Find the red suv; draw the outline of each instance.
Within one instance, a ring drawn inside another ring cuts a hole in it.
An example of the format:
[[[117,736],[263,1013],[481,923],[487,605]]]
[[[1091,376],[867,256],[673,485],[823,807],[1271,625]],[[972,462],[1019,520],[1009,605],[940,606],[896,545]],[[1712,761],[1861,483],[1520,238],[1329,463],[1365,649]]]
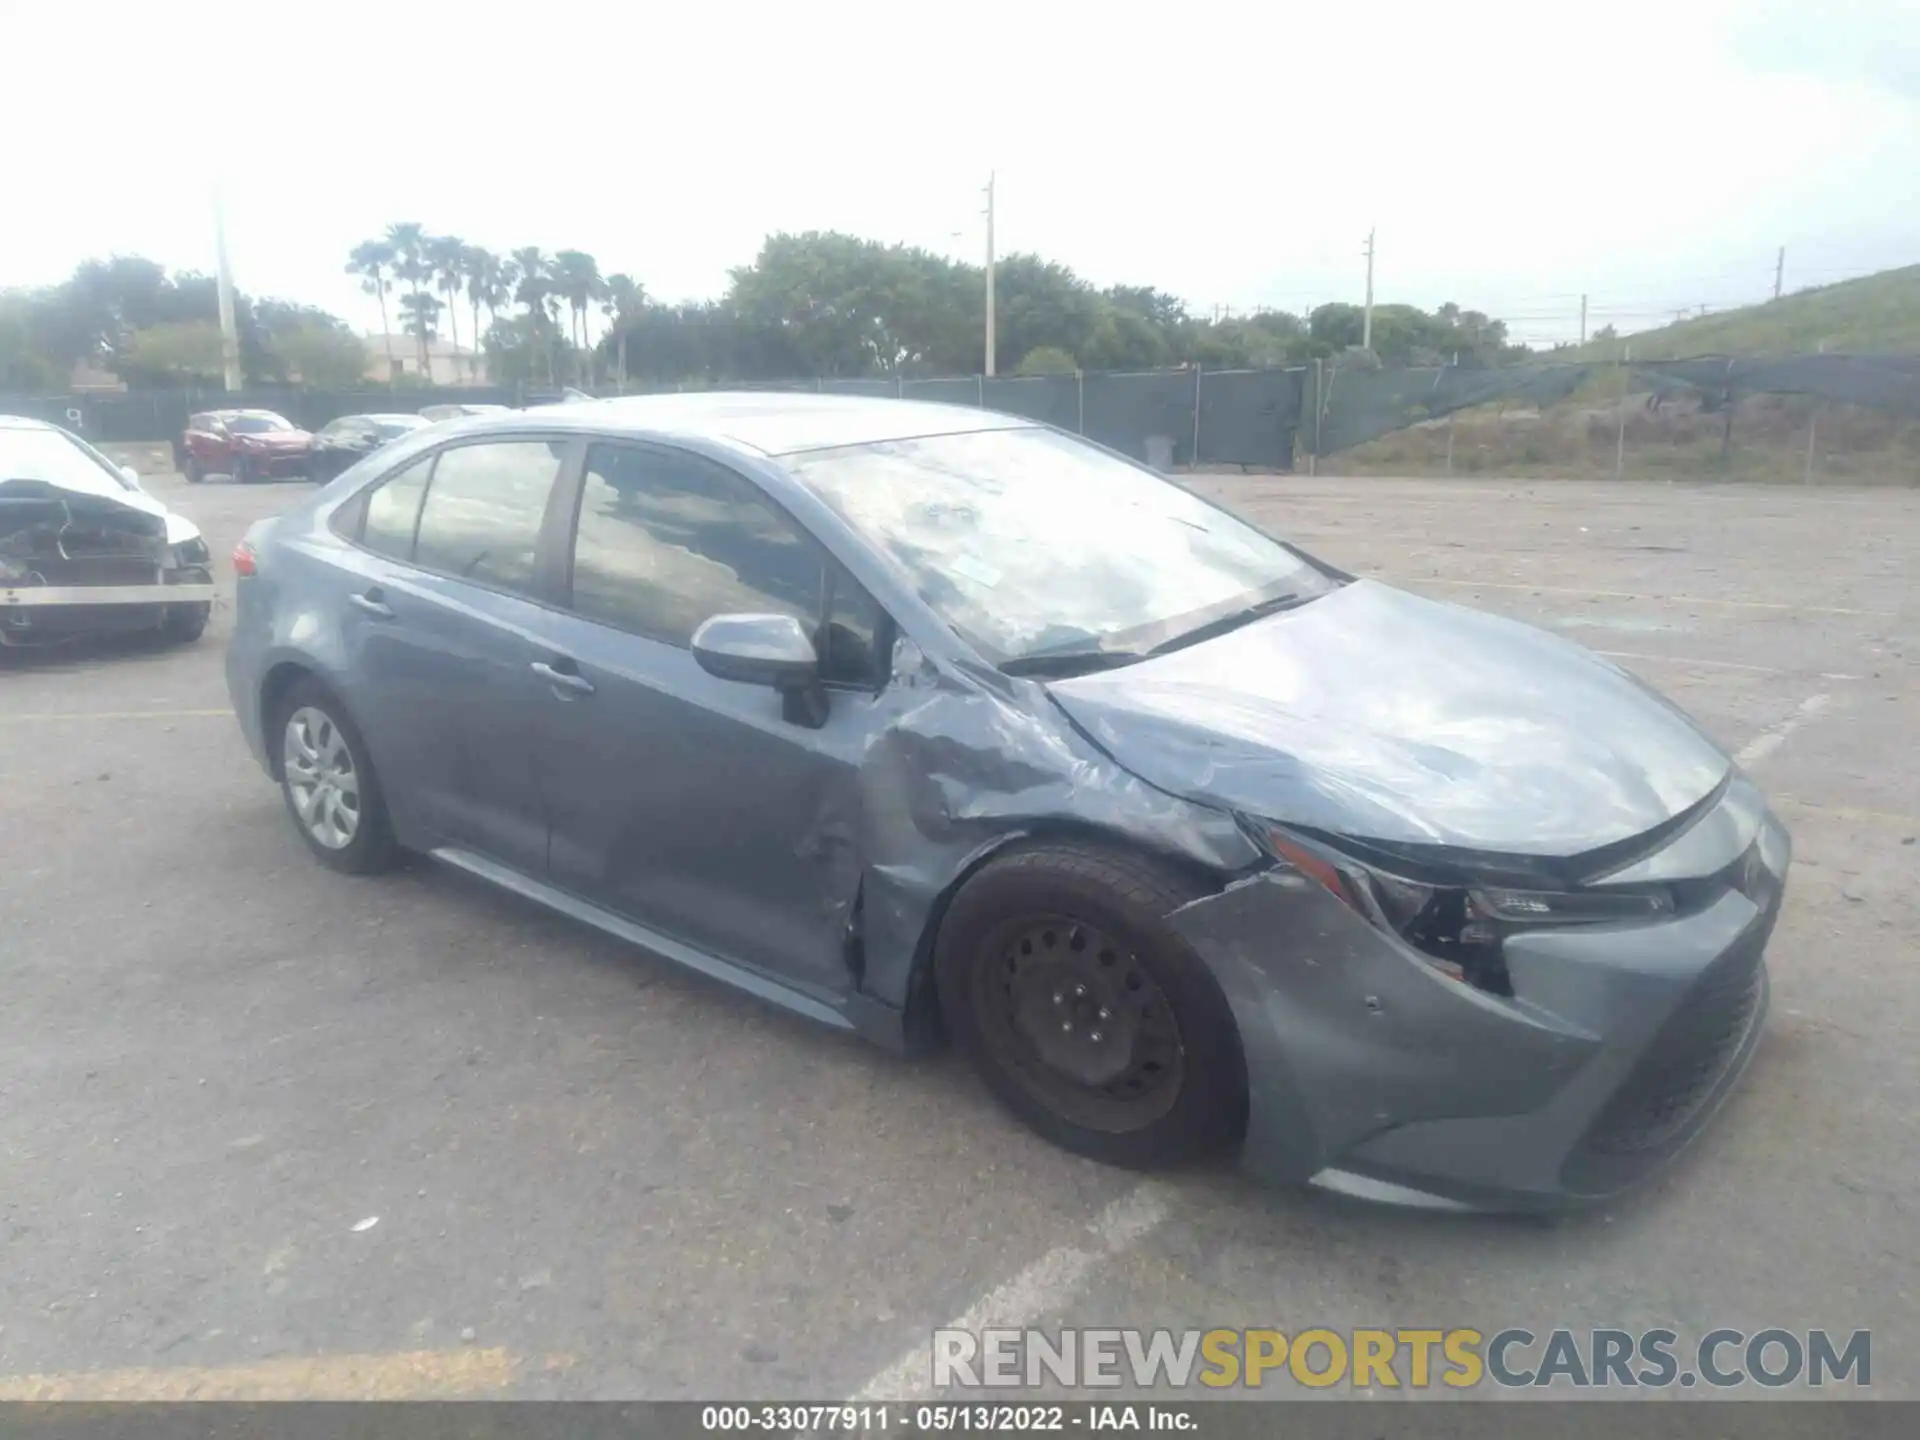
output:
[[[259,410],[224,410],[191,415],[176,457],[187,480],[198,484],[209,473],[224,473],[240,484],[260,479],[308,475],[314,436],[274,412]]]

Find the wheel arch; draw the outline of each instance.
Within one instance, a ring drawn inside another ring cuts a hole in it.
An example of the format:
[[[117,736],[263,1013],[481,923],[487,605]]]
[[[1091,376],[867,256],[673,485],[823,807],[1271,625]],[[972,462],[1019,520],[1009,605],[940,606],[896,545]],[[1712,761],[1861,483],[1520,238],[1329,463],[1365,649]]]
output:
[[[1112,852],[1172,869],[1209,895],[1221,892],[1233,877],[1188,856],[1147,845],[1126,832],[1070,817],[1037,819],[999,834],[969,854],[933,899],[913,949],[904,994],[902,1022],[907,1053],[922,1053],[944,1046],[948,1037],[934,980],[934,957],[940,933],[954,900],[979,873],[995,861],[1023,850],[1067,843]]]
[[[260,684],[257,713],[269,775],[276,781],[283,780],[282,757],[276,723],[287,695],[302,681],[310,681],[320,687],[334,703],[338,705],[364,740],[365,732],[354,709],[322,670],[308,661],[297,659],[282,659],[268,668]]]

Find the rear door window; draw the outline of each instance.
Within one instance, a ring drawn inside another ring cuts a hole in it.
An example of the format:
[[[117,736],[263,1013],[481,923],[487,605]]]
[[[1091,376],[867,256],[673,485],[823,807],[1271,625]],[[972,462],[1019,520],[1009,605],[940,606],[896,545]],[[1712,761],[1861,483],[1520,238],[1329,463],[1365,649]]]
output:
[[[411,560],[417,523],[432,464],[432,457],[427,457],[409,466],[368,493],[365,503],[365,514],[359,541],[365,548],[397,560]]]
[[[548,501],[562,466],[564,443],[536,440],[517,440],[465,445],[439,452],[419,517],[412,558],[419,566],[509,591],[534,594],[536,552]]]

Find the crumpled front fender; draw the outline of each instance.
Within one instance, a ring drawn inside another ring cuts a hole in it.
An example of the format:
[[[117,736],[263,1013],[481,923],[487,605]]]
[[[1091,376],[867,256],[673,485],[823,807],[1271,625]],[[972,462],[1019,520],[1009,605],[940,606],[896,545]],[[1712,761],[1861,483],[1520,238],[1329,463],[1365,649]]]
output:
[[[1306,1180],[1367,1136],[1409,1122],[1451,1117],[1513,1114],[1535,1109],[1564,1084],[1599,1047],[1599,1038],[1560,1018],[1448,979],[1385,936],[1305,876],[1280,868],[1261,871],[1176,911],[1169,922],[1209,966],[1229,1000],[1240,1034],[1249,1084],[1249,1117],[1242,1164],[1264,1178],[1287,1183]]]

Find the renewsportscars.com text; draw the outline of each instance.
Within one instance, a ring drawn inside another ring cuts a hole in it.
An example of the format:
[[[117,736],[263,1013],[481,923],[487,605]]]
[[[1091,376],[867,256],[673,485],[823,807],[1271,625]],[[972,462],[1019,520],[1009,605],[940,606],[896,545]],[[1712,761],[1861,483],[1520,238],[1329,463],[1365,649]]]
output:
[[[1751,1331],[1718,1327],[1688,1341],[1671,1329],[1531,1329],[1512,1327],[1488,1333],[1471,1328],[1166,1330],[1110,1329],[934,1331],[931,1376],[935,1387],[1027,1388],[1050,1384],[1079,1388],[1255,1389],[1290,1385],[1319,1389],[1343,1385],[1357,1390],[1498,1387],[1608,1388],[1845,1386],[1863,1388],[1871,1385],[1871,1332],[1772,1327]]]

